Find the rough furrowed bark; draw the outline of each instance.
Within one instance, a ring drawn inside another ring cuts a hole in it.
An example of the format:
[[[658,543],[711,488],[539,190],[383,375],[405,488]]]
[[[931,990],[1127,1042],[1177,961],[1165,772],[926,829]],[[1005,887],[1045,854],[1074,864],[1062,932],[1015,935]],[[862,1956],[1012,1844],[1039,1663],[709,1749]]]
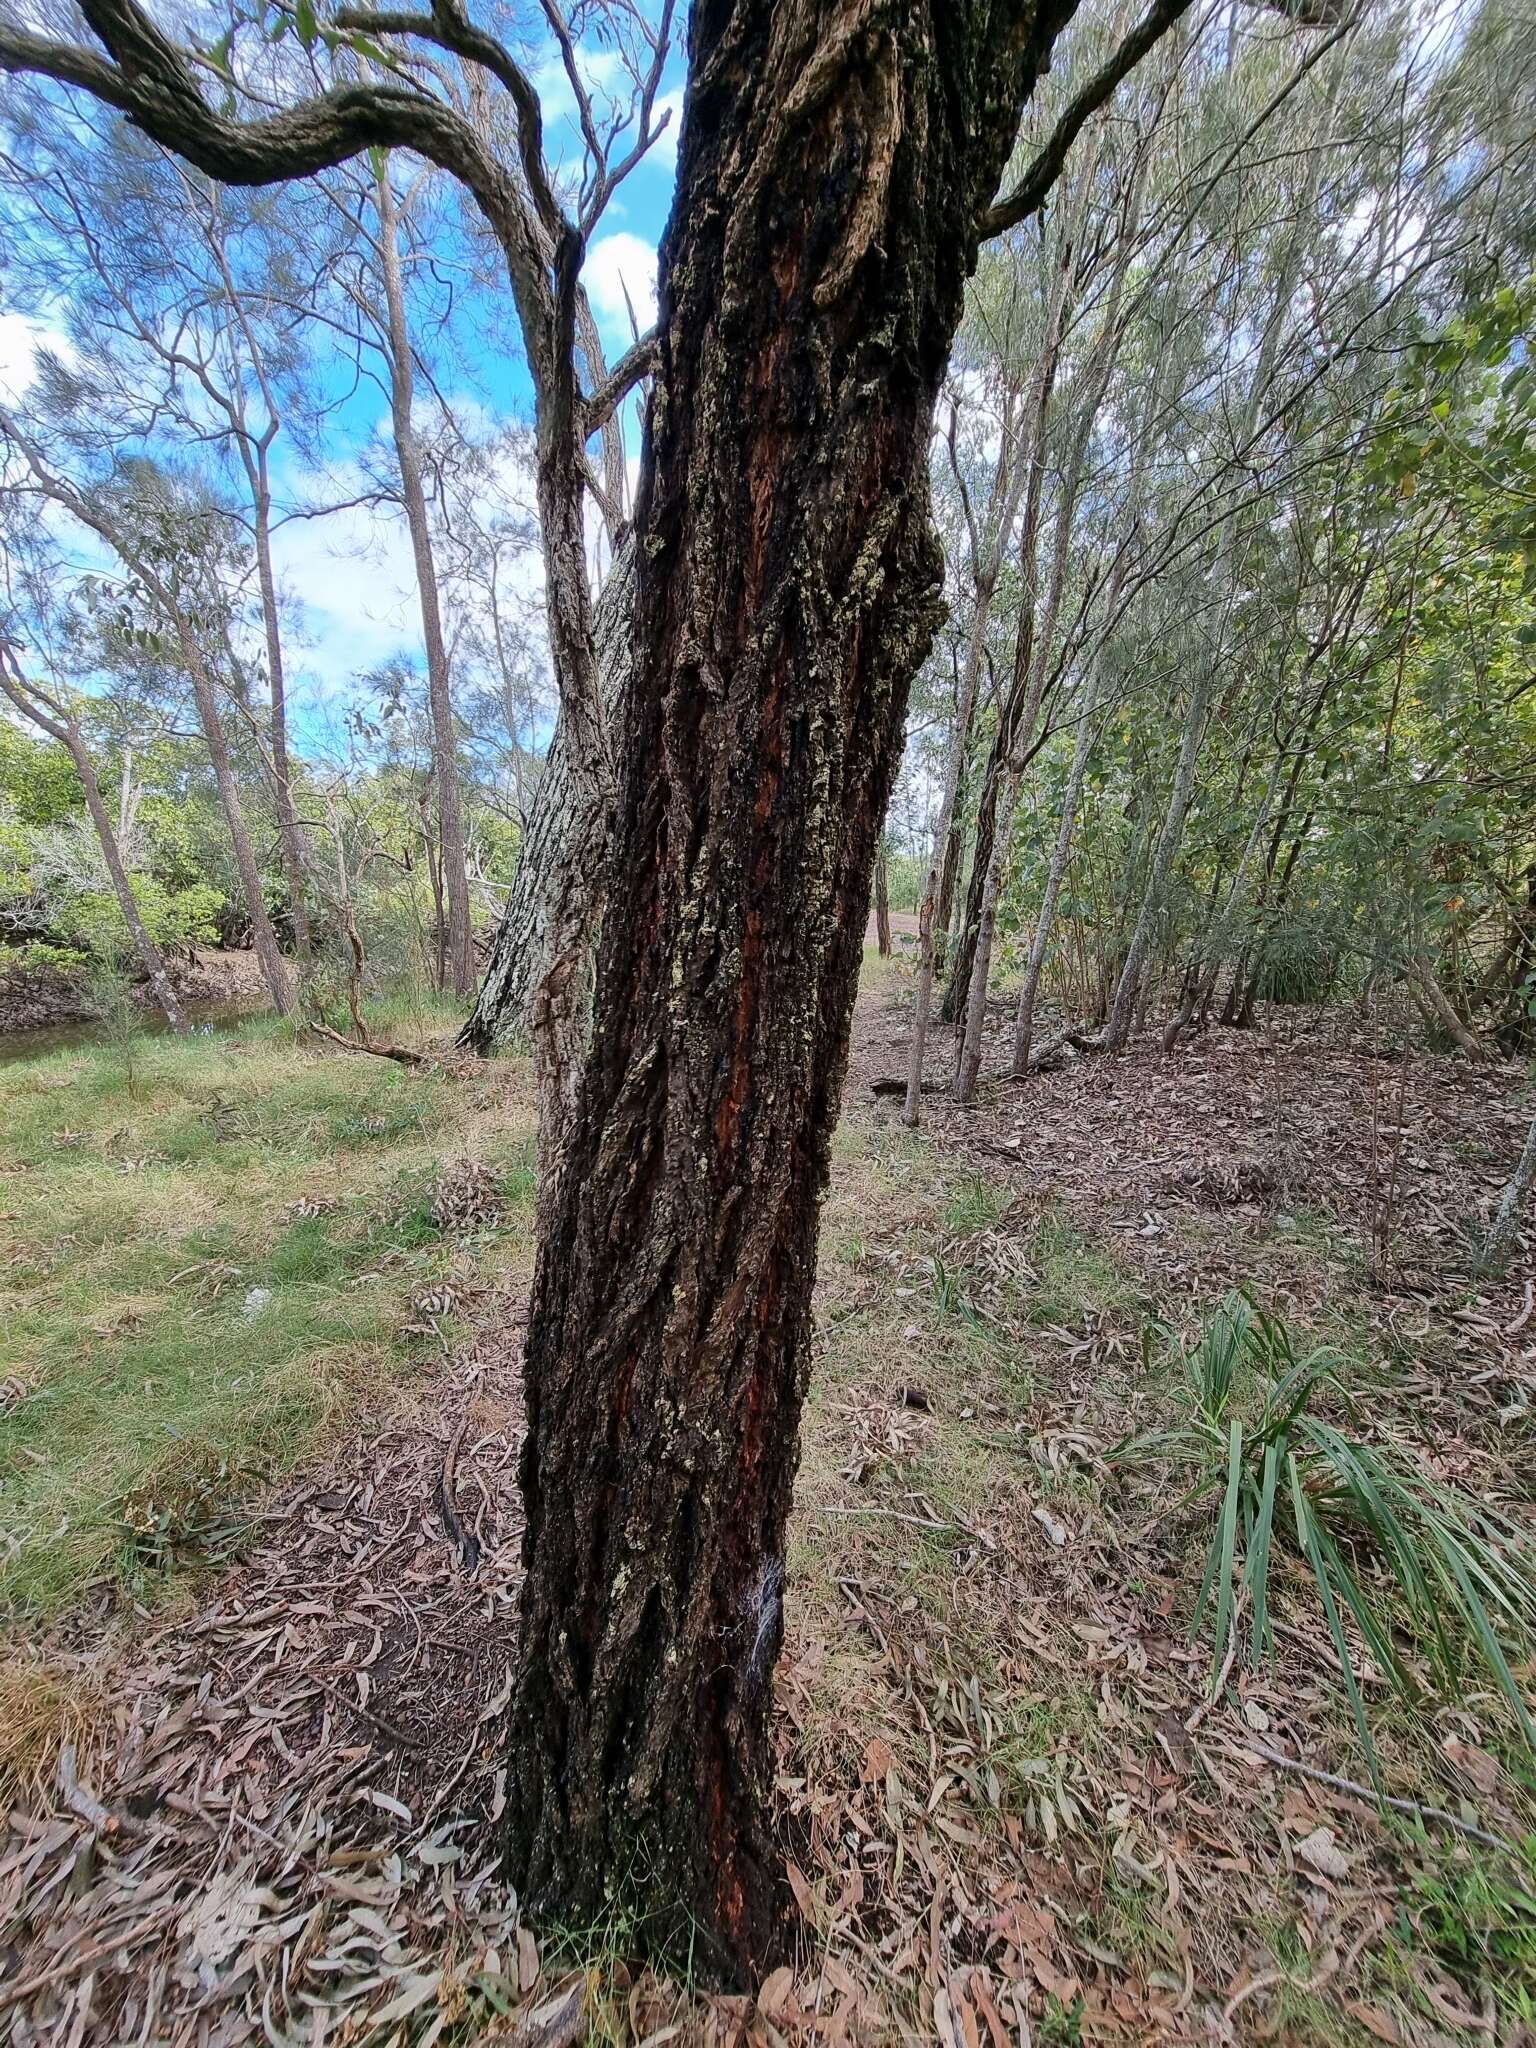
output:
[[[926,462],[934,399],[960,308],[974,221],[994,189],[1024,95],[1060,18],[980,5],[861,7],[716,0],[695,7],[677,202],[662,248],[660,361],[639,498],[635,678],[624,705],[621,785],[598,966],[594,1030],[562,1162],[548,1196],[527,1350],[526,1565],[508,1777],[509,1869],[527,1906],[571,1921],[623,1919],[652,1950],[686,1950],[711,1974],[740,1979],[771,1959],[780,1938],[779,1859],[766,1831],[771,1677],[782,1639],[783,1542],[809,1358],[818,1207],[842,1085],[876,842],[898,756],[908,689],[938,619],[941,563],[927,513]]]
[[[612,778],[606,757],[575,759],[564,724],[557,727],[535,795],[509,897],[491,949],[476,1004],[459,1035],[459,1044],[485,1056],[529,1036],[535,993],[554,969],[562,931],[590,957],[601,919],[613,804]],[[635,554],[632,530],[622,539],[593,611],[597,679],[608,724],[618,717],[629,675],[635,590]],[[578,971],[581,1017],[587,1015],[590,971],[585,959]]]

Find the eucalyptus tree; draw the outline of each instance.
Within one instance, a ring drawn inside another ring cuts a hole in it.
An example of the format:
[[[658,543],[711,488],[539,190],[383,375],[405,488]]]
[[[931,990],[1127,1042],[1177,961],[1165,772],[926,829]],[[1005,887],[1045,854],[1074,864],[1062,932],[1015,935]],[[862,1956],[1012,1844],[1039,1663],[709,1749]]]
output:
[[[388,151],[374,150],[364,168],[327,177],[322,186],[346,224],[346,247],[334,270],[335,285],[356,319],[360,344],[375,351],[382,363],[395,460],[395,496],[405,519],[410,541],[426,671],[438,842],[436,861],[446,911],[439,949],[439,984],[466,999],[476,983],[457,719],[432,522],[429,511],[427,461],[418,414],[419,347],[412,331],[410,279],[428,253],[413,216],[431,200],[426,166],[400,180],[400,162]]]
[[[1218,426],[1214,455],[1221,475],[1261,458],[1261,430],[1283,421],[1287,401],[1277,396],[1277,381],[1288,360],[1286,346],[1296,323],[1295,297],[1305,265],[1314,292],[1322,297],[1336,280],[1321,276],[1316,250],[1320,195],[1329,153],[1337,148],[1332,131],[1349,50],[1345,44],[1333,59],[1323,89],[1307,109],[1310,120],[1301,137],[1299,191],[1283,193],[1279,245],[1271,276],[1261,282],[1263,312],[1255,319],[1252,271],[1256,269],[1246,245],[1251,229],[1241,205],[1234,208],[1246,246],[1232,250],[1234,264],[1248,263],[1248,289],[1218,329],[1218,346],[1226,360],[1242,357],[1245,337],[1259,327],[1251,372],[1241,381],[1230,444]],[[1129,1035],[1157,922],[1162,917],[1195,786],[1196,769],[1214,697],[1223,679],[1227,630],[1243,568],[1238,510],[1228,505],[1217,528],[1209,573],[1217,588],[1226,592],[1190,691],[1166,808],[1151,851],[1146,883],[1103,1034],[1103,1050],[1119,1051]]]
[[[904,1121],[917,1125],[935,974],[944,964],[963,847],[962,795],[965,770],[977,727],[984,667],[993,665],[989,637],[1000,581],[1013,548],[1031,557],[1044,465],[1043,431],[1060,338],[1060,304],[1041,322],[1014,251],[990,250],[970,294],[968,321],[952,368],[947,427],[942,439],[957,510],[967,616],[955,678],[955,706],[943,763],[930,869],[919,919],[918,962]],[[1064,301],[1076,261],[1069,247],[1054,271],[1054,291]],[[1025,506],[1030,542],[1016,544],[1016,525]],[[961,396],[966,404],[969,447],[960,449]],[[986,483],[973,491],[967,472],[977,467],[978,455]]]
[[[71,474],[34,433],[0,408],[0,492],[14,504],[52,505],[105,545],[119,565],[117,583],[121,629],[129,638],[160,643],[189,685],[237,867],[248,926],[272,1002],[280,1015],[293,1009],[293,989],[265,900],[262,876],[220,704],[220,657],[226,693],[249,711],[229,631],[230,522],[196,485],[188,485],[147,460],[114,463],[105,474]]]
[[[496,764],[495,785],[487,794],[524,836],[528,828],[543,764],[540,737],[551,728],[556,705],[543,634],[537,520],[516,487],[533,471],[530,436],[516,425],[478,436],[456,421],[447,448],[428,451],[437,479],[436,551],[447,594],[453,661],[463,674],[468,698],[465,720],[474,748]]]
[[[630,679],[618,709],[619,784],[591,1032],[561,1156],[546,1187],[526,1358],[525,1561],[506,1791],[510,1873],[531,1909],[591,1921],[621,1897],[647,1945],[683,1947],[715,1974],[745,1976],[779,1946],[779,1861],[768,1831],[771,1677],[783,1634],[784,1537],[809,1360],[818,1209],[839,1102],[876,843],[900,752],[909,683],[933,637],[940,577],[925,475],[934,408],[979,242],[1039,207],[1083,124],[1179,10],[1158,8],[1082,86],[1002,199],[995,197],[1034,85],[1072,11],[956,0],[879,8],[701,0],[692,13],[676,200],[662,248],[655,377],[637,507]],[[129,0],[86,0],[85,16],[107,55],[5,31],[0,63],[40,68],[108,98],[212,171],[256,182],[320,169],[371,144],[414,148],[462,176],[505,241],[517,285],[527,193],[547,209],[564,314],[572,307],[580,235],[545,186],[533,92],[515,59],[445,0],[408,29],[471,56],[507,87],[522,120],[521,182],[431,91],[356,85],[243,122],[201,96],[188,57]],[[564,356],[562,414],[540,420],[539,468],[546,547],[580,545],[576,396]],[[551,589],[551,642],[576,631],[590,669],[588,619],[565,612],[585,576]],[[347,13],[343,20],[386,36],[402,19]]]
[[[2,159],[11,236],[9,274],[59,311],[69,354],[44,385],[55,431],[97,458],[192,451],[235,486],[229,507],[247,528],[258,595],[267,700],[265,761],[272,785],[291,928],[301,962],[309,953],[305,844],[293,790],[283,618],[273,556],[278,443],[285,433],[301,452],[312,452],[323,409],[316,403],[315,298],[327,261],[324,214],[310,194],[230,194],[122,125],[74,113],[67,122],[46,120],[34,97],[20,108],[11,148]]]
[[[1025,859],[1011,903],[1000,880],[1020,850],[996,830],[1000,773],[982,779],[968,906],[955,949],[951,994],[969,988],[971,1023],[958,1074],[976,1057],[985,984],[973,952],[989,901],[996,927],[1033,918],[1012,1063],[1018,1077],[1055,1048],[1035,1046],[1035,1009],[1070,865],[1091,852],[1100,902],[1088,941],[1111,985],[1104,1011],[1068,1032],[1083,1046],[1117,1047],[1154,998],[1160,974],[1177,960],[1182,984],[1166,1041],[1209,1010],[1223,966],[1233,965],[1232,1013],[1244,1015],[1278,920],[1292,915],[1296,878],[1339,798],[1317,796],[1316,763],[1340,758],[1340,691],[1351,697],[1392,604],[1378,527],[1404,523],[1360,486],[1383,432],[1383,395],[1402,379],[1426,320],[1457,302],[1464,280],[1524,260],[1517,170],[1530,159],[1530,136],[1489,138],[1481,111],[1496,50],[1512,60],[1511,90],[1529,96],[1530,73],[1499,6],[1466,11],[1448,43],[1404,13],[1343,22],[1295,62],[1260,36],[1194,34],[1169,96],[1163,138],[1148,153],[1143,235],[1124,289],[1122,358],[1100,399],[1101,427],[1070,548],[1085,581],[1114,573],[1113,604],[1078,608],[1058,656],[1060,699],[1053,714],[1071,758],[1047,734],[1035,755],[1037,784],[1055,806],[1050,853]],[[1394,955],[1444,1030],[1472,1041],[1467,1000],[1400,947]],[[1498,888],[1515,905],[1528,893],[1520,849],[1496,833]],[[1124,678],[1114,719],[1094,715],[1103,678],[1096,645]],[[1089,850],[1074,839],[1078,806],[1095,776],[1103,786]],[[1332,520],[1338,530],[1318,561],[1298,558],[1302,544]],[[1433,439],[1430,405],[1413,400],[1411,444]],[[1404,872],[1392,886],[1422,906],[1435,887]],[[991,756],[999,771],[1013,736],[1000,721]],[[1484,66],[1480,90],[1456,78],[1472,62]],[[1506,975],[1503,949],[1485,967],[1497,982]],[[1426,569],[1424,589],[1453,586]]]
[[[1075,212],[1059,201],[1058,210],[1067,213],[1063,277],[1070,273],[1072,293],[1092,309],[1070,384],[1063,392],[1059,375],[1042,387],[1036,462],[1041,471],[1053,442],[1058,450],[1049,556],[1042,560],[1045,526],[1033,484],[1020,543],[1024,574],[1014,662],[1014,683],[1000,722],[993,771],[999,804],[984,862],[980,834],[973,883],[977,917],[968,930],[970,978],[960,1031],[953,1092],[962,1103],[973,1095],[980,1066],[987,990],[999,903],[1021,781],[1030,755],[1039,751],[1037,733],[1048,689],[1073,666],[1087,618],[1089,589],[1086,583],[1074,617],[1058,635],[1082,499],[1093,487],[1089,452],[1124,335],[1122,311],[1126,281],[1139,250],[1142,206],[1150,159],[1181,59],[1181,38],[1173,37],[1168,68],[1146,82],[1140,103],[1124,123],[1129,132],[1117,153],[1100,137],[1094,151],[1080,151]],[[1061,329],[1065,306],[1051,296],[1047,322]],[[1101,168],[1107,175],[1109,192],[1094,205]],[[1062,353],[1059,339],[1043,360]],[[1127,523],[1135,528],[1134,496]]]
[[[78,776],[107,875],[134,954],[169,1029],[182,1034],[190,1028],[160,948],[146,925],[123,857],[119,831],[111,815],[78,708],[68,689],[48,685],[26,667],[20,653],[0,628],[0,692],[20,716],[63,749]]]

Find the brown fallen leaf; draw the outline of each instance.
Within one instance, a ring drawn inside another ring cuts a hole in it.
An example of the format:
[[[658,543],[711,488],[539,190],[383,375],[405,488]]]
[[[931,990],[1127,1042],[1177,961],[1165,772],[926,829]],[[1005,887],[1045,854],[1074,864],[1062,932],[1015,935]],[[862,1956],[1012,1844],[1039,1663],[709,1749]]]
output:
[[[1367,2005],[1359,2001],[1350,2000],[1346,2003],[1345,2010],[1379,2040],[1391,2044],[1393,2048],[1399,2048],[1402,2036],[1396,2021],[1392,2015],[1380,2008]]]
[[[1484,1749],[1453,1736],[1446,1737],[1441,1746],[1443,1754],[1450,1763],[1468,1779],[1479,1794],[1486,1798],[1493,1798],[1497,1793],[1504,1775],[1496,1758]]]
[[[866,1745],[861,1773],[861,1783],[868,1784],[883,1783],[894,1765],[894,1754],[890,1744],[883,1737],[875,1736]]]

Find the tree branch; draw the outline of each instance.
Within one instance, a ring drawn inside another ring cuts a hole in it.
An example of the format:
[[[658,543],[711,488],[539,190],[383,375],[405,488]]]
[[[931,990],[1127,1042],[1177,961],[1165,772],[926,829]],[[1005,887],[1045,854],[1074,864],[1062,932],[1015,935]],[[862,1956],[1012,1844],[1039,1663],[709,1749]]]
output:
[[[433,0],[429,15],[411,11],[379,11],[358,7],[340,7],[335,14],[336,27],[380,35],[409,35],[424,40],[484,69],[499,82],[514,100],[520,163],[542,226],[557,241],[570,227],[550,185],[543,147],[542,108],[531,81],[501,42],[473,24],[455,0]]]
[[[1121,45],[1070,101],[1018,184],[984,214],[979,231],[983,240],[1005,232],[1037,214],[1063,171],[1071,146],[1089,118],[1105,104],[1122,81],[1189,8],[1193,0],[1155,0],[1147,15],[1128,33]],[[1277,13],[1298,26],[1339,28],[1346,15],[1342,0],[1249,0],[1252,5]]]
[[[583,428],[586,436],[599,431],[637,384],[653,373],[657,365],[658,347],[656,330],[652,327],[616,363],[601,386],[583,401]]]
[[[217,114],[204,99],[185,53],[165,37],[134,0],[83,0],[82,12],[113,62],[88,49],[47,41],[0,22],[0,71],[41,75],[80,87],[124,114],[136,127],[210,176],[235,186],[266,186],[330,169],[374,147],[410,149],[457,177],[469,189],[504,249],[520,298],[542,268],[532,243],[533,227],[523,195],[459,112],[422,90],[377,82],[339,86],[277,113],[242,121]]]
[[[1031,162],[1022,179],[1006,197],[994,204],[984,216],[980,227],[983,239],[998,235],[1024,222],[1037,213],[1062,173],[1071,146],[1089,118],[1104,105],[1122,81],[1192,4],[1192,0],[1155,0],[1148,14],[1131,30],[1111,57],[1068,102],[1051,134]]]

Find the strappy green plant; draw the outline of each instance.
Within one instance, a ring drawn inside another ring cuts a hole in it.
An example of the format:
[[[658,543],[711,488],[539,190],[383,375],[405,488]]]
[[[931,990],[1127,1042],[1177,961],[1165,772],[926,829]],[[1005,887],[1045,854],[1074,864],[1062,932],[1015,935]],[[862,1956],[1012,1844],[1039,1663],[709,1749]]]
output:
[[[1536,1749],[1536,1726],[1511,1668],[1536,1642],[1536,1544],[1505,1516],[1438,1478],[1423,1460],[1398,1444],[1370,1442],[1313,1412],[1322,1391],[1351,1406],[1339,1379],[1340,1353],[1323,1347],[1299,1354],[1284,1323],[1235,1291],[1228,1294],[1193,1347],[1178,1344],[1183,1417],[1173,1428],[1125,1440],[1110,1458],[1185,1467],[1193,1476],[1182,1503],[1212,1507],[1214,1520],[1191,1631],[1214,1627],[1213,1675],[1222,1670],[1246,1599],[1250,1654],[1255,1667],[1272,1654],[1271,1573],[1276,1546],[1287,1546],[1309,1567],[1373,1778],[1376,1759],[1345,1614],[1351,1615],[1371,1658],[1399,1697],[1413,1703],[1421,1692],[1416,1666],[1446,1695],[1459,1692],[1469,1670],[1480,1670],[1506,1698],[1527,1742]]]

